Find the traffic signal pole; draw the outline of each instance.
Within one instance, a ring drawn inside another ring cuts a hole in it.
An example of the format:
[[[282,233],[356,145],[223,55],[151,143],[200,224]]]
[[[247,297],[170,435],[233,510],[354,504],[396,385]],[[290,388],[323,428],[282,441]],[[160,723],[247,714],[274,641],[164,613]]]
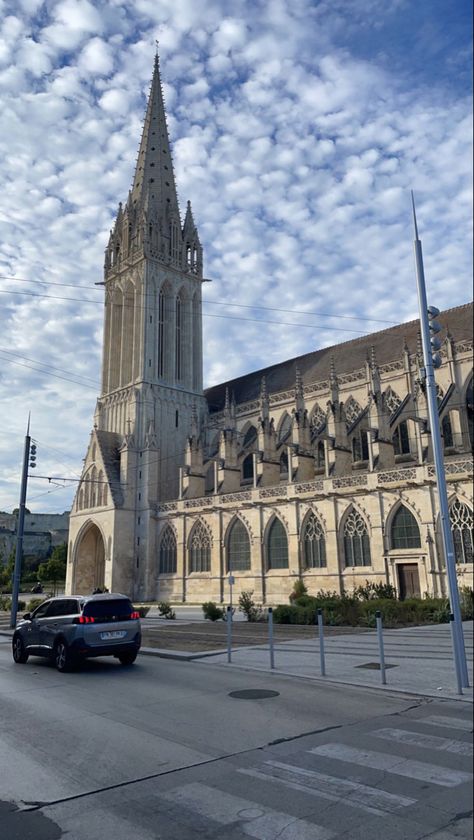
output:
[[[18,516],[17,534],[15,560],[13,580],[11,611],[10,627],[15,629],[17,617],[21,572],[25,510],[27,487],[28,470],[30,455],[30,447],[31,439],[29,434],[30,418],[29,415],[25,440],[23,464],[20,494],[20,500]]]
[[[412,191],[412,199],[415,236],[414,244],[421,334],[425,372],[425,379],[427,402],[440,511],[442,538],[447,574],[451,613],[454,618],[453,625],[453,640],[454,656],[459,693],[463,693],[461,687],[469,687],[469,682],[462,624],[452,531],[450,521],[443,452],[441,439],[434,367],[440,365],[440,359],[435,352],[439,347],[439,342],[434,335],[440,328],[438,324],[431,320],[431,331],[433,335],[430,335],[430,321],[439,311],[434,307],[428,308],[427,303],[421,241],[418,236],[414,199]]]

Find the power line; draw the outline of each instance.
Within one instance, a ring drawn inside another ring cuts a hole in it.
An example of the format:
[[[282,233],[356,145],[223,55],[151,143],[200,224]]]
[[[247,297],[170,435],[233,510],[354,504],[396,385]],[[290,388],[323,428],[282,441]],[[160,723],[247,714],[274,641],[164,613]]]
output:
[[[210,300],[206,300],[202,302],[207,305],[231,306],[236,308],[255,309],[265,311],[285,312],[297,315],[324,317],[380,323],[396,326],[397,322],[388,320],[361,316],[310,311],[302,311],[272,307],[263,306],[256,304],[243,304],[226,301]],[[95,286],[61,283],[56,283],[52,281],[30,280],[26,278],[22,278],[4,275],[0,275],[0,279],[10,280],[31,283],[35,283],[43,285],[73,288],[80,288],[98,291],[100,290]],[[11,294],[20,294],[12,291]]]
[[[27,364],[8,358],[1,356],[4,360],[16,365],[21,366],[39,373],[69,382],[73,384],[79,385],[80,387],[89,389],[97,392],[97,387],[80,382],[69,377],[65,377],[58,374],[53,373],[49,371],[41,370],[41,368],[36,367],[36,368],[31,365]]]
[[[322,325],[274,321],[263,319],[246,318],[237,316],[223,315],[218,315],[214,313],[203,312],[203,316],[229,320],[235,320],[283,326],[287,326],[312,329],[316,330],[321,329]],[[64,301],[72,301],[82,303],[90,303],[95,305],[99,302],[83,298],[83,299],[72,298],[63,296],[55,296],[30,292],[17,292],[13,290],[0,290],[0,293],[18,295],[23,295],[48,299]],[[322,328],[329,332],[334,332],[357,333],[361,335],[366,335],[366,331],[339,327],[329,327],[325,326]],[[123,303],[120,307],[125,308],[136,309],[135,304],[129,304]],[[146,306],[140,306],[139,308],[144,310]],[[287,310],[277,310],[281,312]]]
[[[50,368],[53,370],[61,371],[63,373],[71,373],[71,372],[61,368],[23,356],[17,353],[14,353],[0,346],[0,352],[19,358],[25,361],[28,361],[46,368]],[[78,374],[72,373],[73,376],[86,380],[93,383],[97,388],[97,381],[89,377]]]

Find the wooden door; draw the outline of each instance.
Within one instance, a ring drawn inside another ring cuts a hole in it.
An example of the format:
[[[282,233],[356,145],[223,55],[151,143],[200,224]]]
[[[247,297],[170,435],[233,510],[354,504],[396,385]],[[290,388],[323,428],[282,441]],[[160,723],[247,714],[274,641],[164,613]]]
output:
[[[398,564],[399,588],[400,600],[405,600],[406,598],[417,597],[421,596],[419,575],[418,568],[418,564],[414,563]]]

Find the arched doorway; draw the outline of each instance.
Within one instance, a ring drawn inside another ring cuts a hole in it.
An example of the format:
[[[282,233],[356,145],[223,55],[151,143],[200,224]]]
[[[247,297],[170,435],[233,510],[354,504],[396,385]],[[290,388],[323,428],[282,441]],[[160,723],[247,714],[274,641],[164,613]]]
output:
[[[87,595],[97,588],[104,589],[105,561],[105,549],[103,537],[97,525],[92,524],[83,531],[76,545],[74,564],[73,590],[75,594]]]

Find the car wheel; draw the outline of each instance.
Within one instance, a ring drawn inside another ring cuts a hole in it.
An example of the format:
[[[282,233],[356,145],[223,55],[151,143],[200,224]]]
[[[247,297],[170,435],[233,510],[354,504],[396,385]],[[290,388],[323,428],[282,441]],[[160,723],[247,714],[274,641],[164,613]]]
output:
[[[55,645],[53,652],[53,661],[58,671],[63,672],[70,670],[73,664],[71,654],[65,640],[59,640]]]
[[[118,655],[118,658],[122,666],[132,665],[135,661],[138,653],[138,651],[133,651],[135,652],[130,652]]]
[[[24,664],[28,661],[29,655],[26,651],[24,644],[20,636],[17,635],[13,637],[12,644],[12,652],[15,663],[20,664]]]

